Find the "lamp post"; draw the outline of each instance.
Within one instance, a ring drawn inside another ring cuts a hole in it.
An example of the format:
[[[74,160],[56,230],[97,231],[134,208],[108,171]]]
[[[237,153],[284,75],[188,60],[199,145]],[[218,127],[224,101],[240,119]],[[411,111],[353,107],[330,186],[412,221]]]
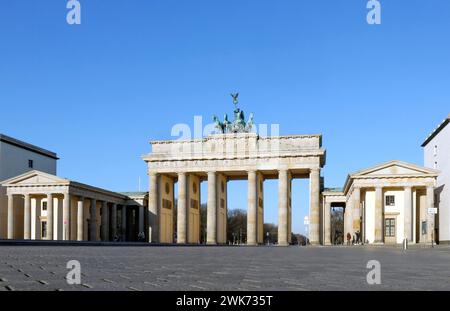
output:
[[[269,237],[270,233],[268,232],[266,233],[267,241],[267,246],[270,246],[270,241]]]

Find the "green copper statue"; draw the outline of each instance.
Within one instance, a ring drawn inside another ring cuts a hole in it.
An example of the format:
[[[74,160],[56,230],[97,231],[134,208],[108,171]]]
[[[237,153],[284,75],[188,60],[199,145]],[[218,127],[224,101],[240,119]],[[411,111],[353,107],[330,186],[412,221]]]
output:
[[[225,114],[223,123],[220,121],[218,117],[214,115],[213,118],[217,129],[219,129],[221,133],[250,133],[254,124],[253,117],[253,113],[251,113],[247,123],[245,120],[244,112],[237,107],[239,93],[232,94],[230,95],[233,99],[233,104],[235,105],[234,116],[234,121],[232,122],[228,121],[228,116],[229,115]]]

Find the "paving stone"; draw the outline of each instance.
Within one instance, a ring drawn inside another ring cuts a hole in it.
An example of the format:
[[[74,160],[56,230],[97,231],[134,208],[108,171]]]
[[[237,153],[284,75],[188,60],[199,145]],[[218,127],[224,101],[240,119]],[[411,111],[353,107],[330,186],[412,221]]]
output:
[[[194,291],[209,290],[379,290],[450,290],[450,248],[440,247],[433,249],[413,249],[403,253],[402,249],[367,247],[332,248],[315,247],[307,248],[293,247],[285,248],[263,247],[257,248],[235,247],[125,247],[91,247],[25,246],[21,247],[3,246],[4,253],[0,255],[0,290],[163,290],[190,290]],[[369,270],[365,267],[370,260],[378,260],[381,264],[382,284],[378,286],[369,286],[365,280]],[[69,285],[65,279],[67,274],[66,263],[73,259],[80,260],[82,285]]]

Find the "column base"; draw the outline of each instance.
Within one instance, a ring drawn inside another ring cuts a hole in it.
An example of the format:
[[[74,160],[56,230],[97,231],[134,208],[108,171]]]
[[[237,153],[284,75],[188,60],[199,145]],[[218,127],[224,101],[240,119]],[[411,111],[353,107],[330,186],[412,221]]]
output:
[[[217,245],[217,242],[207,242],[206,245],[210,245],[213,246]]]

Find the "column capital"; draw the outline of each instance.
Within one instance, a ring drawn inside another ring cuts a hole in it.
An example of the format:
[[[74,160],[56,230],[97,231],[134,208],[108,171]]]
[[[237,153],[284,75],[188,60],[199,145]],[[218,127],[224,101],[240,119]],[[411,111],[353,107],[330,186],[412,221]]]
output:
[[[277,170],[278,172],[278,174],[286,174],[290,171],[287,169],[282,168]]]
[[[361,190],[365,187],[359,186],[354,186],[353,189],[353,191],[361,192]]]
[[[207,171],[207,174],[208,176],[212,175],[216,175],[217,173],[217,171],[214,171],[210,170],[212,171]]]
[[[152,171],[148,172],[148,175],[152,177],[155,177],[159,175],[159,173],[157,172]]]
[[[313,167],[315,168],[310,168],[310,172],[312,173],[316,173],[321,171],[321,168],[319,167]]]

